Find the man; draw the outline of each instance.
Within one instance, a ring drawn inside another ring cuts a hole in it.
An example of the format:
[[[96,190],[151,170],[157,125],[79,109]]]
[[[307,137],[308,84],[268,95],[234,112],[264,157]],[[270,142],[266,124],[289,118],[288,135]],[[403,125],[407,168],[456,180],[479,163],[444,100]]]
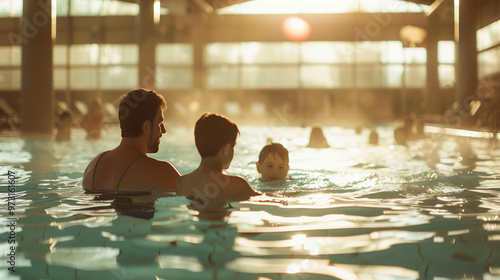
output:
[[[132,191],[157,190],[174,191],[175,183],[180,174],[170,163],[150,158],[145,154],[158,152],[161,135],[165,132],[163,110],[167,107],[164,98],[153,90],[143,89],[136,89],[120,97],[119,116],[122,140],[120,144],[114,149],[101,153],[90,162],[85,171],[82,184],[84,189],[88,191],[110,191],[121,190]]]

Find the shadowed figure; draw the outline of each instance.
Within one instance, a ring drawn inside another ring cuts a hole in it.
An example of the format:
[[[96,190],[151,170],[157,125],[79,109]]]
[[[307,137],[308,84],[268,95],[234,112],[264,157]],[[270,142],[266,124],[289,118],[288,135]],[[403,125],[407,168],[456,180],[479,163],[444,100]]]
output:
[[[407,145],[407,143],[413,136],[412,132],[413,126],[414,121],[412,116],[406,116],[404,119],[404,125],[401,127],[396,128],[394,131],[394,136],[395,142],[399,145]]]
[[[55,140],[58,142],[64,142],[71,141],[71,134],[73,119],[73,115],[71,111],[63,111],[59,117],[58,127],[56,136]]]
[[[370,131],[369,138],[369,144],[374,145],[378,145],[379,140],[379,136],[375,129],[371,129]]]
[[[311,131],[309,143],[306,147],[315,148],[325,148],[329,147],[329,145],[324,135],[321,127],[319,126],[313,126]]]
[[[90,106],[89,111],[83,119],[81,125],[86,130],[87,134],[86,139],[89,140],[98,140],[102,138],[102,134],[101,131],[104,125],[104,110],[102,100],[99,98],[95,98],[92,102]]]

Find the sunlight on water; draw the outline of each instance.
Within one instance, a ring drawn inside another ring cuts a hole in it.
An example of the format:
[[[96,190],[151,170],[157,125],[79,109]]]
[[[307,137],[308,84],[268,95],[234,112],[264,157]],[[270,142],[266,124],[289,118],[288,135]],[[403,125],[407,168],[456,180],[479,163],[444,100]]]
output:
[[[408,147],[394,145],[391,127],[379,127],[380,145],[367,145],[368,131],[357,134],[351,129],[333,127],[323,129],[331,148],[323,149],[306,148],[310,129],[295,127],[242,127],[229,173],[243,176],[256,189],[266,194],[246,201],[232,202],[232,208],[208,213],[192,209],[187,197],[178,197],[171,193],[101,194],[87,194],[82,190],[81,181],[85,167],[96,154],[114,147],[119,141],[118,129],[111,127],[102,141],[93,143],[85,141],[83,131],[75,131],[73,143],[56,144],[51,140],[4,139],[0,146],[2,185],[7,186],[5,175],[9,170],[16,173],[16,273],[10,275],[0,272],[0,279],[260,279],[476,279],[500,279],[500,152],[484,140],[435,135],[412,142]],[[195,148],[191,129],[171,127],[162,139],[160,152],[151,156],[172,162],[182,174],[197,168],[200,158]],[[294,179],[281,182],[261,182],[255,166],[259,152],[268,137],[280,142],[290,151],[290,176]],[[0,227],[0,249],[6,253],[10,248],[8,227]],[[0,212],[2,224],[9,225],[9,210],[2,206]],[[8,268],[7,255],[0,256],[1,268]],[[9,193],[2,191],[0,198],[6,202],[9,198]]]

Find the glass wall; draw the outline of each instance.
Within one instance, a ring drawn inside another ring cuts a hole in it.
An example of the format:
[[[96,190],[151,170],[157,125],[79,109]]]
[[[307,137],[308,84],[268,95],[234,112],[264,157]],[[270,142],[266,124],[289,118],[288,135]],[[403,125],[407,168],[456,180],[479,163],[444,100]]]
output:
[[[477,31],[477,47],[479,52],[478,55],[478,74],[480,78],[494,74],[499,73],[500,71],[500,20],[482,28]]]
[[[156,82],[156,87],[160,89],[188,89],[193,87],[193,71],[192,67],[193,63],[193,52],[191,44],[160,44],[156,46],[156,70],[155,74]]]
[[[211,43],[206,46],[205,61],[207,69],[206,82],[207,88],[217,89],[244,88],[248,89],[259,88],[323,88],[327,89],[344,88],[425,88],[426,76],[426,48],[403,48],[401,41],[384,41],[382,42],[305,42],[301,43],[289,42],[270,43],[256,42],[234,43]]]
[[[438,75],[439,83],[441,88],[453,87],[455,83],[455,41],[438,41]]]
[[[97,89],[128,89],[138,87],[138,47],[132,44],[126,45],[121,45],[105,44],[101,45],[95,44],[85,44],[83,45],[71,45],[69,49],[64,45],[58,45],[54,46],[54,85],[55,89],[64,89],[68,86],[72,89],[80,90]]]
[[[0,90],[20,89],[21,85],[21,46],[0,46]]]
[[[400,41],[384,41],[380,42],[272,42],[212,43],[205,46],[205,86],[209,89],[295,89],[299,88],[314,89],[424,88],[426,84],[426,50],[422,48],[403,48]],[[54,89],[95,90],[131,89],[138,86],[138,46],[134,44],[76,44],[71,46],[61,45],[54,45]],[[157,89],[192,89],[194,76],[193,59],[193,48],[191,44],[159,44],[156,48],[156,69],[151,69],[151,74],[155,76]],[[0,47],[0,89],[20,89],[20,77],[21,51],[19,46]],[[454,49],[453,42],[439,42],[439,74],[441,83],[454,83]],[[498,49],[483,52],[480,56],[480,63],[494,69],[498,66]]]

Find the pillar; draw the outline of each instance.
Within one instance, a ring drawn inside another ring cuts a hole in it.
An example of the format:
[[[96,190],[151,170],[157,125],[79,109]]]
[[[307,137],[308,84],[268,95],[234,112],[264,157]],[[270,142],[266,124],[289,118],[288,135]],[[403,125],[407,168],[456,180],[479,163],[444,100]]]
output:
[[[478,82],[477,63],[476,33],[477,1],[463,0],[455,1],[455,30],[456,58],[456,77],[455,100],[461,104],[465,110],[469,109],[467,100],[468,100],[475,95]]]
[[[426,114],[440,114],[441,102],[441,98],[439,82],[438,69],[439,62],[438,61],[438,46],[440,30],[439,14],[436,11],[428,16],[428,40],[427,53],[426,76],[427,83],[426,88]]]
[[[156,79],[155,81],[156,66],[155,62],[156,58],[156,26],[154,20],[154,6],[155,0],[141,0],[140,4],[138,36],[139,56],[138,71],[139,78],[138,82],[140,87],[152,89],[156,89]]]
[[[205,88],[204,62],[205,44],[205,40],[204,35],[206,31],[204,27],[206,19],[206,15],[199,13],[197,13],[192,19],[191,25],[190,40],[193,47],[193,87],[196,92],[203,92]]]
[[[23,16],[21,20],[22,63],[21,70],[21,87],[22,131],[26,134],[40,134],[51,135],[53,132],[55,117],[55,96],[53,90],[53,52],[52,29],[51,0],[23,0]]]

